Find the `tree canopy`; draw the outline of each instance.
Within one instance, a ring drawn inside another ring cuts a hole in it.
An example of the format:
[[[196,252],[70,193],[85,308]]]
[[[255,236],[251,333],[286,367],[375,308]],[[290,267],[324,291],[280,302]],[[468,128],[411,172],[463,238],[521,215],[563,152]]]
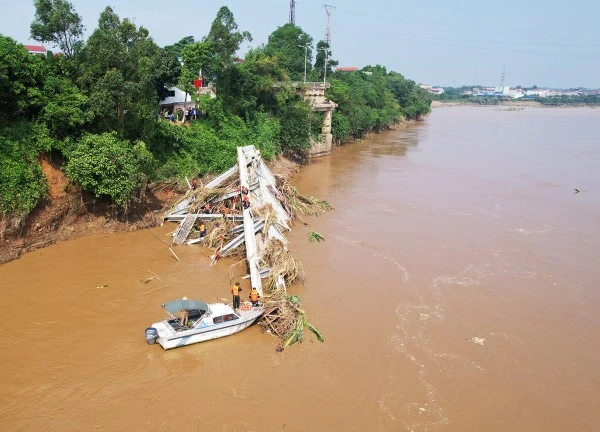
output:
[[[33,39],[42,42],[50,42],[58,46],[65,56],[72,57],[81,47],[82,43],[81,39],[84,29],[81,18],[75,11],[72,4],[65,0],[34,0],[35,14],[35,18],[31,26],[31,35]]]
[[[299,81],[303,79],[305,64],[305,47],[307,47],[306,60],[309,66],[312,60],[312,48],[313,39],[299,27],[288,23],[278,28],[269,36],[268,41],[265,47],[265,53],[270,56],[276,58],[280,68],[287,74],[288,79],[295,81]],[[307,72],[310,73],[310,68]]]

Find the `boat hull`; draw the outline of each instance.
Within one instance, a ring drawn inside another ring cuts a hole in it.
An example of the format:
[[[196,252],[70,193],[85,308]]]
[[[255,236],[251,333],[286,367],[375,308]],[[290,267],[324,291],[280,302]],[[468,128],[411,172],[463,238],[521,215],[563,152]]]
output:
[[[175,334],[158,337],[157,342],[166,350],[180,347],[211,340],[235,334],[249,327],[262,315],[262,311],[254,311],[244,313],[240,320],[232,321],[220,325],[194,329],[175,333]],[[152,326],[160,328],[162,323],[157,323]],[[164,333],[159,330],[159,334]]]

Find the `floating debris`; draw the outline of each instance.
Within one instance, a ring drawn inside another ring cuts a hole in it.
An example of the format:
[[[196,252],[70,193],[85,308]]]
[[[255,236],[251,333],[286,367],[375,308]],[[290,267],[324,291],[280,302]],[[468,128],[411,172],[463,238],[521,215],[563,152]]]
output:
[[[296,217],[298,213],[305,215],[319,216],[334,209],[327,201],[310,196],[302,196],[295,187],[290,185],[287,180],[280,180],[279,192],[282,203],[288,212],[294,217]]]
[[[259,324],[265,332],[278,336],[282,341],[276,350],[283,351],[286,347],[298,342],[302,342],[304,329],[305,327],[315,334],[315,335],[320,342],[324,342],[324,338],[317,328],[307,321],[305,312],[301,307],[300,299],[296,296],[286,296],[275,302],[271,301],[268,304],[278,303],[266,310]]]
[[[468,341],[475,344],[482,345],[483,347],[485,339],[486,338],[481,338],[473,336],[473,337],[467,339],[467,341]]]
[[[309,241],[314,242],[318,242],[325,241],[325,238],[320,234],[316,232],[312,231],[311,230],[308,234]]]

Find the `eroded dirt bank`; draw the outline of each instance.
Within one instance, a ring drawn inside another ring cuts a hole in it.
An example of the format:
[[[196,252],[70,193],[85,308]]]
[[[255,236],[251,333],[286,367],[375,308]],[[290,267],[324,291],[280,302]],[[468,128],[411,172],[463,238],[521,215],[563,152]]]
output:
[[[0,224],[0,264],[16,259],[25,253],[57,242],[76,238],[92,234],[111,233],[130,231],[156,226],[162,223],[162,214],[186,192],[185,187],[175,182],[166,182],[150,184],[136,200],[126,214],[102,201],[83,194],[71,185],[56,161],[52,161],[47,154],[40,160],[48,185],[48,199],[37,207],[24,221],[1,219]],[[299,165],[287,159],[280,157],[269,164],[275,174],[288,178],[299,169]]]

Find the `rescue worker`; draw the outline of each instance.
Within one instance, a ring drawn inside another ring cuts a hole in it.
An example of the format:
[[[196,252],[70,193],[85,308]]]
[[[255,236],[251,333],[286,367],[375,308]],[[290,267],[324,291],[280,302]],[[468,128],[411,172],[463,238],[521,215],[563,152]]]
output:
[[[235,309],[239,309],[240,305],[240,293],[242,289],[239,282],[235,282],[235,283],[232,287],[231,292],[233,296],[233,308]]]
[[[194,191],[197,187],[197,180],[195,179],[193,179],[191,185],[192,183],[192,188]]]
[[[242,201],[242,205],[244,209],[248,209],[250,207],[250,203],[248,197],[246,196],[244,196]]]
[[[206,236],[206,227],[204,222],[202,222],[200,226],[200,236],[201,238]]]
[[[204,207],[203,213],[206,214],[210,214],[211,212],[211,208],[209,203],[206,203]]]
[[[259,301],[260,296],[256,288],[254,287],[253,287],[250,293],[249,298],[251,302],[253,307],[255,307],[259,306],[258,299]]]
[[[242,194],[247,195],[248,193],[248,189],[244,186],[242,186],[241,189]]]

